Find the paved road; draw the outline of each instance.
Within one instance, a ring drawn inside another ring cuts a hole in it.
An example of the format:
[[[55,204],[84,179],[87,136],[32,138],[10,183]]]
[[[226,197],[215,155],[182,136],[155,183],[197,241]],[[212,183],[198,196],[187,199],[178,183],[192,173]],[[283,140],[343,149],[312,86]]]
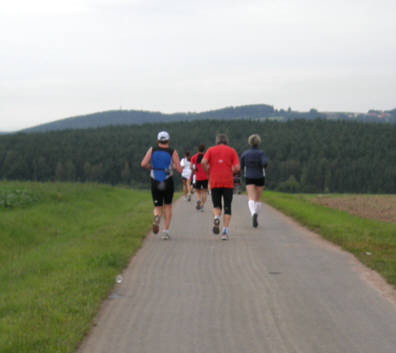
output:
[[[396,306],[362,277],[361,267],[352,256],[329,245],[270,208],[264,207],[259,218],[259,228],[252,229],[245,196],[235,196],[230,241],[223,241],[211,233],[210,212],[199,213],[194,208],[194,204],[180,199],[175,206],[171,241],[162,241],[151,234],[124,274],[123,283],[117,285],[96,319],[96,325],[81,346],[79,352],[94,353],[281,353],[378,353],[396,353]]]

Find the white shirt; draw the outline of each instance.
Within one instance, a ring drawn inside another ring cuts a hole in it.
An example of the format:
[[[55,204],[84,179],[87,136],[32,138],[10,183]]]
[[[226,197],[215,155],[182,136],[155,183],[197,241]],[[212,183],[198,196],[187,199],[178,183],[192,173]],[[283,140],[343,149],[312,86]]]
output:
[[[191,176],[192,171],[191,170],[191,165],[190,161],[186,158],[183,158],[180,163],[180,164],[183,169],[181,174],[183,178],[189,179]]]

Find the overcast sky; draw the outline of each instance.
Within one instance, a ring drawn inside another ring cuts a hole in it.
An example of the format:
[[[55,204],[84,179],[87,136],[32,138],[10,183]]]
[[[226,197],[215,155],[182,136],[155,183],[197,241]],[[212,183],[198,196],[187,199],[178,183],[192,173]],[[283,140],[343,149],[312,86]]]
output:
[[[167,112],[202,111],[230,106],[261,103],[274,105],[277,109],[290,107],[295,110],[346,111],[364,112],[372,108],[385,110],[396,108],[396,0],[390,0],[199,0],[3,0],[0,7],[0,131],[12,131],[72,116],[114,109],[138,109]]]

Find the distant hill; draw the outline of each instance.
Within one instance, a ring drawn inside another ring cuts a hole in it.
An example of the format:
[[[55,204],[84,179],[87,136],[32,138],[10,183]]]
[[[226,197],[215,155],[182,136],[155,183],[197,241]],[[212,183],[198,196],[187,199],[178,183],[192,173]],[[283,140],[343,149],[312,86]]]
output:
[[[304,119],[311,120],[315,119],[340,120],[349,120],[365,122],[377,122],[396,123],[396,109],[389,111],[371,110],[367,113],[327,112],[320,112],[315,109],[305,112],[292,111],[290,107],[288,110],[281,109],[276,111],[273,106],[264,104],[257,104],[255,105],[249,105],[225,108],[197,113],[193,112],[166,114],[160,112],[156,112],[133,110],[114,110],[67,118],[25,129],[19,132],[42,132],[59,130],[95,128],[107,126],[134,125],[140,125],[146,123],[164,123],[180,121],[205,120],[268,120],[285,121],[299,119]]]
[[[220,120],[251,119],[257,119],[269,117],[275,113],[273,106],[261,104],[259,105],[251,105],[235,107],[229,107],[221,109],[196,113],[181,113],[165,114],[160,112],[156,112],[132,110],[119,110],[100,112],[87,115],[79,116],[63,119],[22,130],[24,132],[40,132],[57,130],[95,128],[107,126],[111,125],[115,126],[124,125],[140,125],[146,123],[164,123],[180,121],[203,120],[213,119]]]

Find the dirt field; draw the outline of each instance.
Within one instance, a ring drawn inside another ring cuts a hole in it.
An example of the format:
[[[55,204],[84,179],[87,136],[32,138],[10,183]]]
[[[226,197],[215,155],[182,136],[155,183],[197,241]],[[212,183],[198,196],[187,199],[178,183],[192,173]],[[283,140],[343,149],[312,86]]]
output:
[[[319,196],[313,199],[313,201],[322,205],[340,210],[346,211],[354,215],[366,218],[396,223],[396,195],[347,195],[338,197]]]

